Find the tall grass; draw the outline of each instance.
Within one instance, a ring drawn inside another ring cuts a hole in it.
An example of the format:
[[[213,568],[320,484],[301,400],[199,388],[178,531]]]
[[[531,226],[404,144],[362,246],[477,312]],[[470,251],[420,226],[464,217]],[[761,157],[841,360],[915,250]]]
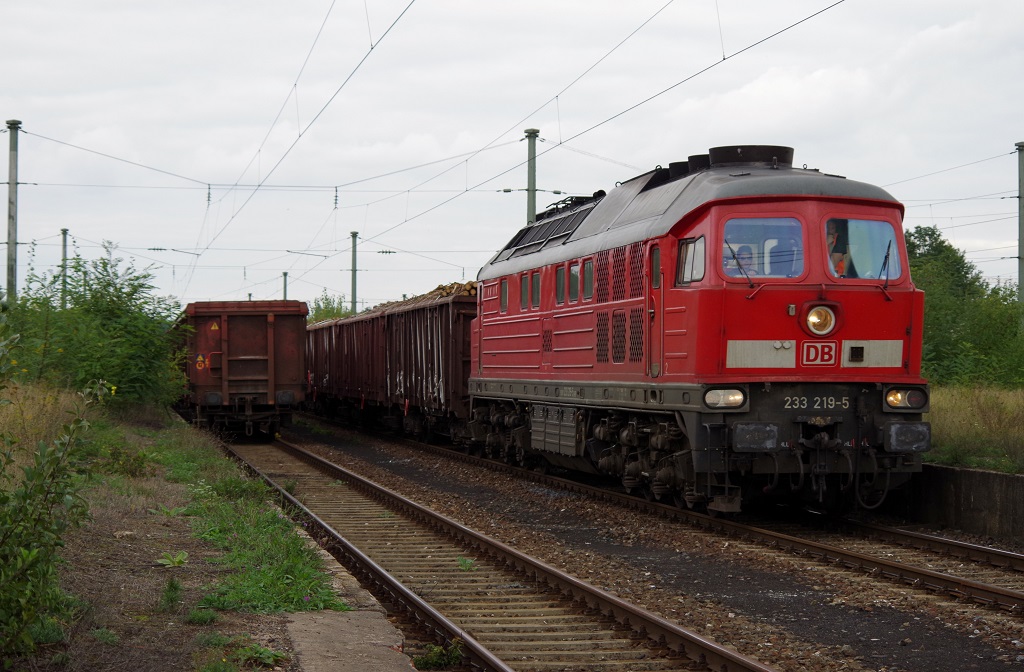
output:
[[[1010,473],[1024,473],[1024,390],[1012,390],[978,387],[934,387],[931,392],[931,411],[926,418],[932,425],[932,451],[926,455],[926,460],[940,464],[993,470]]]
[[[4,397],[9,400],[10,404],[0,404],[0,431],[14,439],[14,461],[9,467],[17,468],[30,465],[34,459],[34,452],[40,441],[48,443],[61,433],[63,425],[75,418],[81,397],[75,393],[65,390],[59,390],[41,383],[20,383],[10,382],[4,391]]]

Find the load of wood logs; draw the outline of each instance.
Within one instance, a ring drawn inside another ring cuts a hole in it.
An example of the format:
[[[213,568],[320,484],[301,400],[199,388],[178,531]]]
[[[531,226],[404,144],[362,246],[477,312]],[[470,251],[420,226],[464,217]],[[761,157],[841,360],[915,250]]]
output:
[[[399,306],[412,305],[428,303],[452,296],[477,296],[477,282],[472,280],[465,282],[456,282],[445,285],[439,285],[434,289],[423,294],[400,300],[383,303],[373,307],[370,312],[386,310]]]

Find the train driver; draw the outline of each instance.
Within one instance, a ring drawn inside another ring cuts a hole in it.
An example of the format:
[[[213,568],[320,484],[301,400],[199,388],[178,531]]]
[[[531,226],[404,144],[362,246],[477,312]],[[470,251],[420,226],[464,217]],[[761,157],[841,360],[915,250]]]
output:
[[[758,273],[754,265],[752,248],[748,245],[740,245],[735,253],[736,265],[728,267],[726,272],[730,275],[739,277],[757,275]]]
[[[838,222],[834,218],[827,221],[827,247],[829,254],[829,261],[833,274],[838,277],[843,277],[846,272],[846,241],[843,233],[838,232]]]

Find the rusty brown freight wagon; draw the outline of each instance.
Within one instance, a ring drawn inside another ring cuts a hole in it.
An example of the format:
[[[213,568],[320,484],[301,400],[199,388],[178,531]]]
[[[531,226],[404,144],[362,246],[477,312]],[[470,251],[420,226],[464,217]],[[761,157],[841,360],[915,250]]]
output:
[[[290,423],[292,413],[304,399],[306,379],[305,354],[305,331],[308,309],[306,303],[290,300],[246,301],[198,302],[188,304],[180,322],[187,325],[187,355],[185,366],[188,383],[188,395],[183,404],[186,415],[196,423],[210,428],[251,435],[257,430],[273,436],[280,426]]]
[[[475,283],[455,283],[414,298],[377,307],[354,316],[309,325],[307,355],[311,379],[306,405],[325,415],[368,423],[381,423],[417,436],[435,434],[454,437],[465,431],[469,397],[467,383],[470,354],[470,326],[476,310]]]

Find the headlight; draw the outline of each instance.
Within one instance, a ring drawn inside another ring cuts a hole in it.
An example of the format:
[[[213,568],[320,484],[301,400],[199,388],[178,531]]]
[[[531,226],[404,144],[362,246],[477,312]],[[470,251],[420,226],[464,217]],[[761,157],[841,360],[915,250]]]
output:
[[[734,408],[742,406],[745,402],[745,396],[743,391],[738,389],[712,389],[705,392],[704,399],[706,405],[710,408]]]
[[[925,391],[916,388],[904,389],[893,388],[888,391],[886,395],[886,402],[889,407],[897,409],[923,409],[927,404],[928,399]]]
[[[807,316],[807,325],[809,329],[813,334],[821,336],[829,334],[835,326],[836,322],[835,314],[832,309],[825,306],[816,306],[810,310]]]

